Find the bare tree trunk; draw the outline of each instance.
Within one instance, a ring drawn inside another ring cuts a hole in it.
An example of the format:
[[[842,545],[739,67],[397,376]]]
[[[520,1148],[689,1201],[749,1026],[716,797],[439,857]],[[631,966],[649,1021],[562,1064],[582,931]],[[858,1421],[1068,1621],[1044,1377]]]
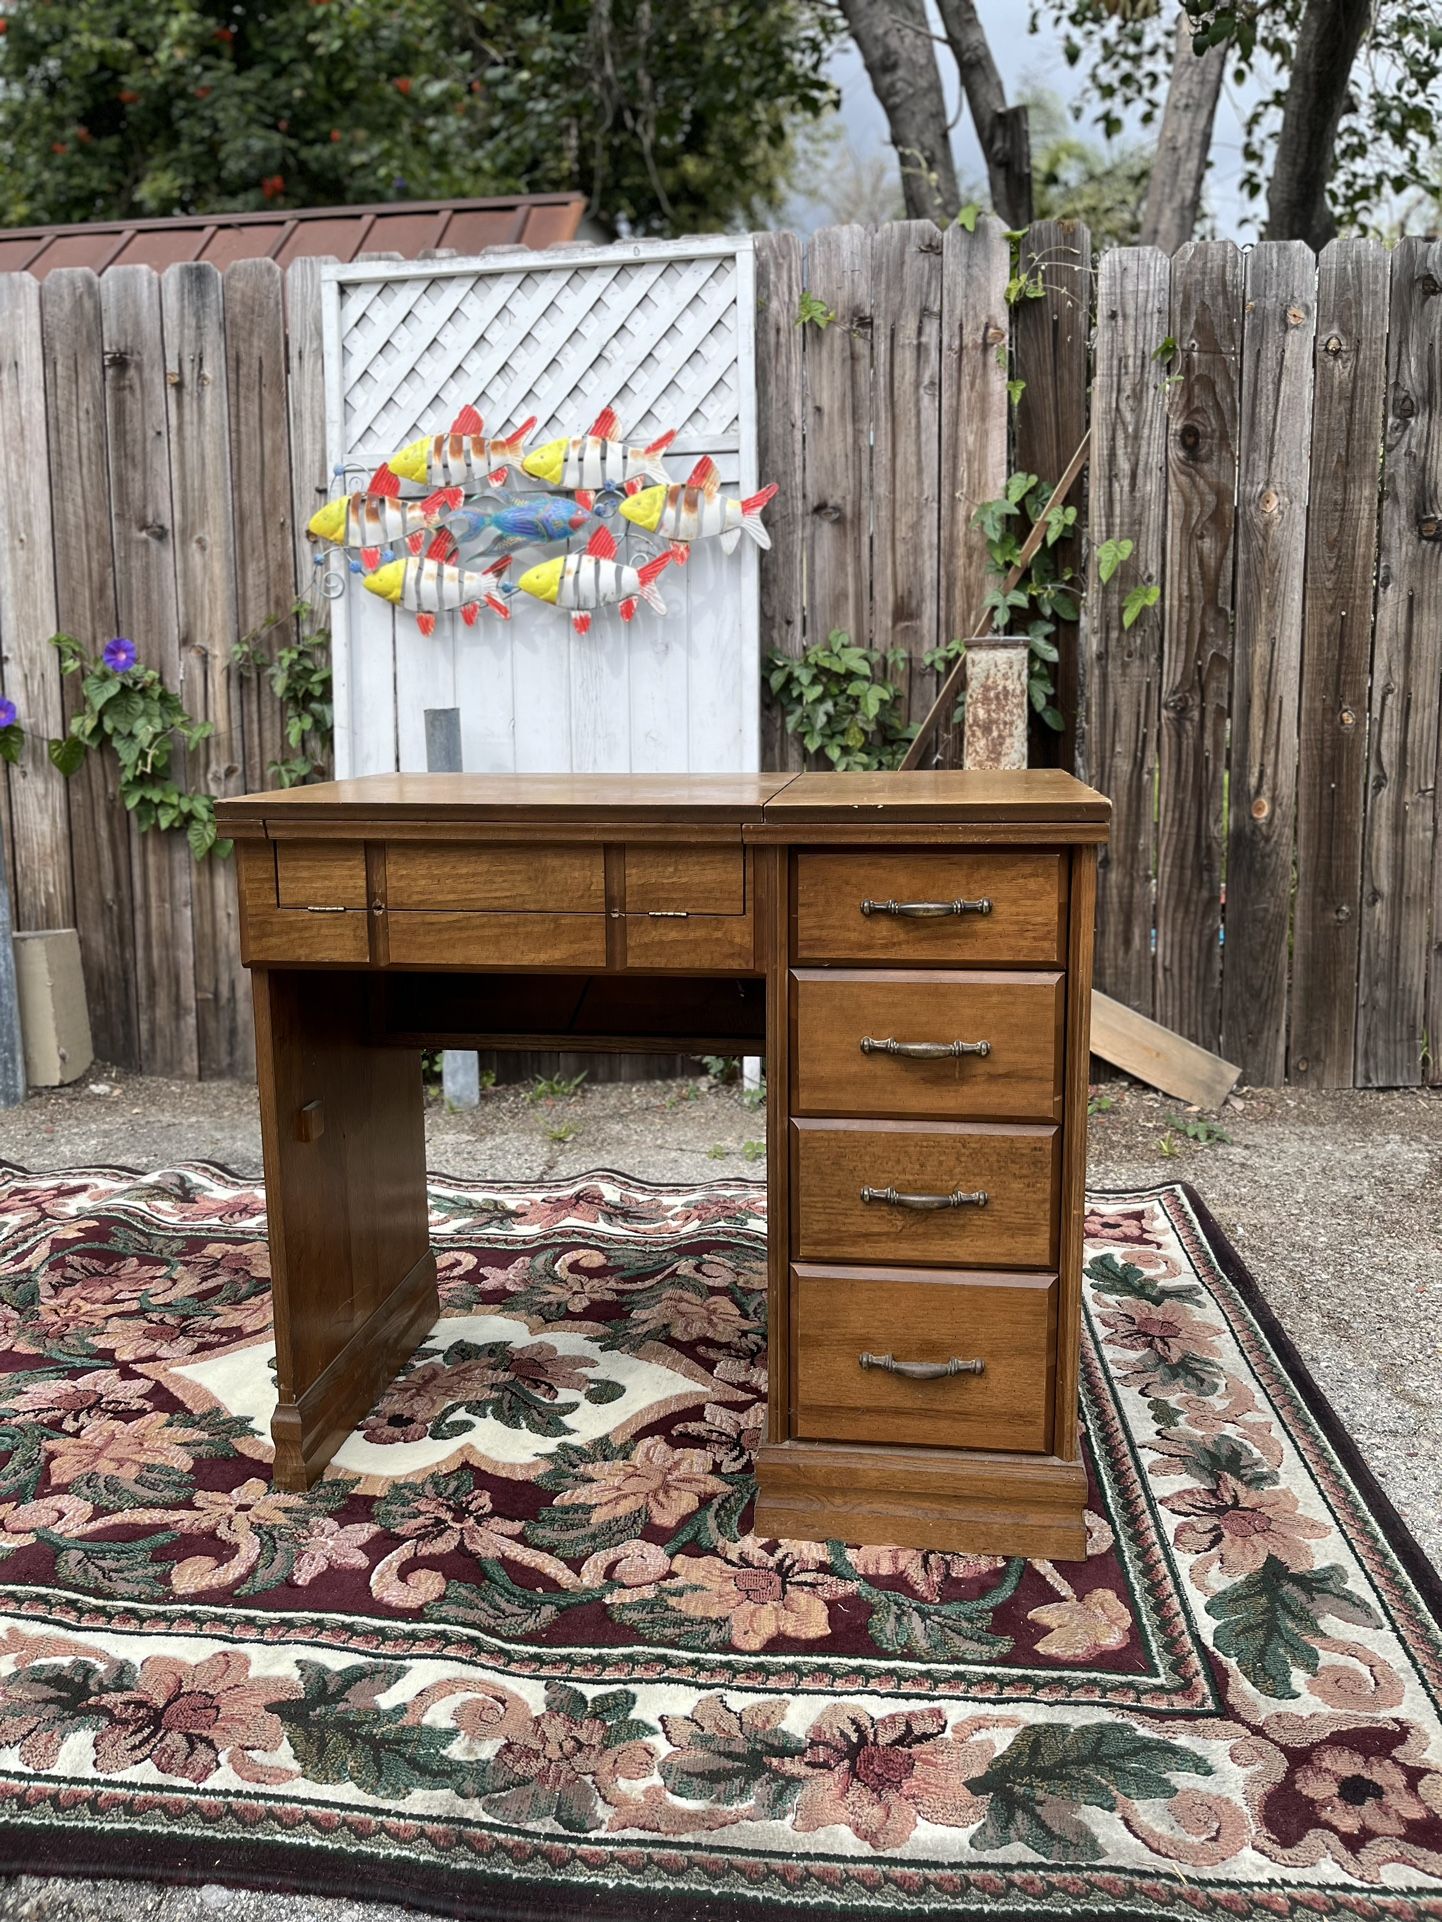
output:
[[[1008,108],[1001,79],[973,0],[937,0],[945,35],[956,60],[968,105],[987,166],[989,185],[994,209],[1009,227],[1026,226],[1032,218],[1032,188],[1029,135],[1025,108]]]
[[[1269,192],[1266,239],[1304,239],[1319,251],[1338,231],[1327,196],[1337,129],[1346,105],[1352,66],[1371,20],[1374,0],[1308,0],[1297,38]]]
[[[1217,104],[1225,68],[1226,47],[1219,43],[1198,56],[1193,50],[1193,29],[1184,11],[1177,19],[1173,65],[1139,236],[1140,245],[1153,245],[1170,255],[1192,238],[1197,223]]]
[[[890,136],[900,163],[907,216],[950,222],[960,203],[951,151],[946,104],[923,0],[840,0],[877,97],[887,117]]]

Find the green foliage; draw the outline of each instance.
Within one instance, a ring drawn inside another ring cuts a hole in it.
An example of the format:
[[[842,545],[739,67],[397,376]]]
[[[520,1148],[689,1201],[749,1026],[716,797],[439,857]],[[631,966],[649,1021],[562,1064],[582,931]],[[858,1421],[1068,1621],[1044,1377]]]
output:
[[[808,290],[802,292],[798,302],[796,324],[800,326],[811,324],[823,331],[835,320],[834,310],[818,296]]]
[[[1097,544],[1096,552],[1099,583],[1104,587],[1110,583],[1120,569],[1133,555],[1136,544],[1129,538],[1108,538]],[[1130,630],[1146,609],[1156,606],[1161,599],[1161,588],[1157,582],[1136,582],[1129,588],[1123,599],[1122,622],[1124,629]]]
[[[232,842],[217,837],[214,796],[181,787],[170,769],[175,740],[192,749],[214,732],[213,722],[195,722],[155,669],[138,664],[118,673],[99,656],[91,658],[74,637],[61,633],[51,637],[65,675],[80,674],[84,708],[72,718],[67,735],[49,742],[49,758],[67,779],[77,771],[89,751],[110,747],[120,768],[120,797],[141,831],[183,829],[196,861],[211,853],[224,857],[231,853]]]
[[[1442,76],[1442,36],[1435,7],[1406,0],[1378,0],[1361,55],[1355,63],[1336,142],[1328,198],[1342,231],[1378,232],[1396,195],[1418,194],[1431,206],[1438,198],[1435,157],[1439,128],[1436,108]],[[1031,21],[1047,15],[1061,27],[1066,60],[1086,69],[1086,81],[1075,113],[1088,112],[1109,140],[1131,125],[1158,128],[1171,73],[1174,8],[1112,5],[1111,0],[1032,0]],[[1261,201],[1269,184],[1275,138],[1306,0],[1186,0],[1198,51],[1219,43],[1228,47],[1228,80],[1245,104],[1239,187],[1245,199]]]
[[[1059,621],[1076,622],[1079,612],[1073,570],[1058,559],[1055,546],[1076,527],[1077,513],[1075,506],[1050,506],[1051,488],[1033,474],[1015,471],[1008,479],[1004,495],[981,505],[972,516],[986,543],[991,569],[1004,582],[986,596],[996,632],[1004,634],[1025,625],[1029,646],[1028,692],[1031,704],[1047,727],[1060,731],[1065,721],[1054,703],[1055,686],[1052,670],[1060,655],[1054,639]],[[1047,529],[1043,541],[1018,585],[1008,590],[1003,584],[1018,561],[1029,530],[1043,520]]]
[[[1123,604],[1123,627],[1128,630],[1136,623],[1143,611],[1158,604],[1161,593],[1160,585],[1156,583],[1139,583],[1131,588],[1126,595]]]
[[[272,655],[265,637],[287,617],[274,614],[234,646],[232,659],[241,674],[263,675],[282,706],[285,737],[293,752],[287,760],[269,762],[267,772],[279,788],[294,787],[328,771],[333,743],[333,711],[329,632],[324,613],[316,610],[307,599],[296,601],[291,612],[297,623],[295,637]]]
[[[1220,1123],[1203,1116],[1191,1117],[1173,1114],[1168,1117],[1168,1127],[1200,1146],[1206,1147],[1216,1144],[1230,1145],[1230,1137]]]
[[[1103,540],[1097,548],[1098,576],[1103,585],[1108,584],[1120,566],[1134,552],[1134,544],[1129,538]]]
[[[916,729],[904,722],[904,695],[887,673],[906,659],[904,649],[881,651],[854,645],[846,633],[834,629],[826,641],[809,646],[799,659],[773,649],[767,661],[769,694],[782,708],[787,732],[800,740],[808,755],[840,771],[897,768]]]
[[[978,203],[972,202],[961,207],[955,218],[955,224],[961,227],[968,232],[974,232],[978,217],[982,211]]]
[[[761,9],[743,0],[559,0],[544,6],[507,1],[269,0],[238,8],[229,0],[172,0],[150,8],[113,0],[10,0],[0,45],[0,222],[11,225],[516,192],[583,191],[600,221],[618,231],[687,233],[756,223],[784,198],[796,126],[824,112],[835,96],[825,68],[843,22],[819,0],[782,0]]]
[[[743,1160],[749,1163],[754,1163],[765,1158],[766,1146],[763,1140],[748,1139],[742,1142],[741,1153]]]
[[[1072,219],[1087,223],[1093,248],[1099,250],[1136,243],[1153,160],[1149,146],[1138,143],[1100,147],[1079,137],[1070,124],[1064,101],[1046,89],[1026,96],[1031,140],[1034,210],[1036,219]]]
[[[576,1097],[587,1078],[587,1071],[582,1071],[572,1076],[558,1075],[550,1077],[537,1076],[526,1093],[526,1099],[532,1104]]]
[[[0,727],[0,762],[18,765],[22,755],[26,738],[25,732],[17,719]]]

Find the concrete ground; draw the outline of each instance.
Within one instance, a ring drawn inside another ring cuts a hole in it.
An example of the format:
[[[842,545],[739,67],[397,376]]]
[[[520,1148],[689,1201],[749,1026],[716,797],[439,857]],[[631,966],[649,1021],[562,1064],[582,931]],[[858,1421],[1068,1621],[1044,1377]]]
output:
[[[1189,1179],[1206,1200],[1421,1546],[1435,1563],[1442,1555],[1442,1094],[1243,1090],[1218,1118],[1227,1140],[1197,1141],[1184,1131],[1200,1120],[1169,1099],[1118,1081],[1095,1091],[1088,1182],[1096,1190]],[[735,1090],[698,1081],[488,1091],[475,1114],[448,1114],[437,1099],[428,1108],[429,1165],[448,1174],[506,1179],[569,1175],[601,1166],[672,1183],[760,1174],[765,1114]],[[96,1070],[71,1089],[46,1094],[0,1116],[0,1159],[36,1169],[108,1163],[149,1170],[189,1159],[214,1160],[250,1177],[261,1172],[254,1088],[243,1084],[167,1082]],[[108,1884],[17,1878],[0,1883],[0,1922],[189,1922],[211,1912],[230,1922],[400,1922],[401,1910],[340,1901],[255,1895],[216,1888],[169,1891],[147,1883]]]

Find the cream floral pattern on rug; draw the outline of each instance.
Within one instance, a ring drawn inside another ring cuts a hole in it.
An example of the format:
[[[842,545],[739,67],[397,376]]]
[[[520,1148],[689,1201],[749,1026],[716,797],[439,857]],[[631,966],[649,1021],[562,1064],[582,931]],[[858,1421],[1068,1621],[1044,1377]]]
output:
[[[1096,1199],[1087,1223],[1085,1376],[1089,1555],[1075,1565],[754,1537],[750,1464],[765,1405],[764,1193],[754,1184],[649,1189],[608,1173],[536,1191],[436,1182],[431,1201],[444,1315],[408,1368],[308,1495],[272,1491],[266,1430],[273,1398],[262,1196],[222,1171],[198,1164],[142,1178],[110,1170],[4,1178],[0,1201],[0,1782],[11,1862],[387,1895],[460,1916],[504,1916],[533,1900],[558,1917],[798,1913],[1442,1916],[1442,1643],[1436,1586],[1199,1203],[1178,1187]]]

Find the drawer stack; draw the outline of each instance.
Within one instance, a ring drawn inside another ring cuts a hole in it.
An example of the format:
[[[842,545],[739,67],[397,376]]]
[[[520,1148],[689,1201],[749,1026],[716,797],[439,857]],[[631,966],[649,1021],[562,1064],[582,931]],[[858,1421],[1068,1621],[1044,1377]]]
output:
[[[1076,1254],[1066,1219],[1081,1203],[1064,1181],[1067,1129],[1085,1126],[1085,1057],[1079,1115],[1069,1111],[1067,1028],[1073,862],[1092,862],[1090,847],[903,847],[854,849],[797,848],[788,857],[786,1265],[779,1303],[786,1379],[762,1462],[758,1532],[979,1548],[1032,1546],[1037,1553],[1081,1553],[1079,1478],[1070,1403],[1075,1397],[1074,1287],[1063,1286],[1063,1264]],[[1019,1507],[1032,1513],[1031,1532],[1016,1533]]]

